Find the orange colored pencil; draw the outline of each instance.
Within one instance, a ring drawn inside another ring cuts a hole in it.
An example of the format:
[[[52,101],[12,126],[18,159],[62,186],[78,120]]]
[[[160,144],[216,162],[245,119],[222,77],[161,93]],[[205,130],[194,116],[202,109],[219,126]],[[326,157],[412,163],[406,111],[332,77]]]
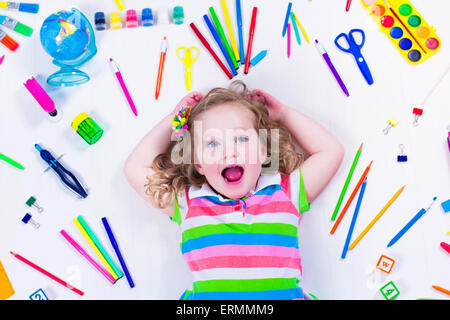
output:
[[[330,234],[334,234],[343,217],[348,209],[355,196],[360,188],[370,169],[373,162],[373,159],[366,168],[358,182],[348,200],[341,212],[333,227],[330,232]]]
[[[432,289],[433,288],[438,291],[439,291],[448,295],[450,295],[450,290],[445,289],[441,287],[434,285],[432,285]]]

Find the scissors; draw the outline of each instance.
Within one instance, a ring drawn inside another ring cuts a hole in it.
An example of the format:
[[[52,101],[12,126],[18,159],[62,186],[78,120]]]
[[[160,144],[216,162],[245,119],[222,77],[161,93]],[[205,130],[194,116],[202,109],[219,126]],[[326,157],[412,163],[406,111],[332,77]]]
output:
[[[183,46],[179,47],[176,51],[177,57],[183,62],[185,66],[185,70],[186,86],[187,90],[190,91],[192,86],[192,65],[198,58],[200,54],[200,49],[194,46],[188,48]],[[193,55],[194,52],[194,57]]]
[[[374,82],[373,78],[367,63],[361,53],[361,50],[365,42],[365,34],[363,30],[359,29],[351,29],[348,35],[346,33],[342,33],[336,37],[335,42],[336,46],[341,50],[348,53],[351,53],[354,57],[358,66],[364,77],[369,85],[372,85]],[[359,33],[362,39],[360,44],[357,43],[353,35],[355,33]],[[338,42],[344,37],[348,45],[348,48],[341,46]]]

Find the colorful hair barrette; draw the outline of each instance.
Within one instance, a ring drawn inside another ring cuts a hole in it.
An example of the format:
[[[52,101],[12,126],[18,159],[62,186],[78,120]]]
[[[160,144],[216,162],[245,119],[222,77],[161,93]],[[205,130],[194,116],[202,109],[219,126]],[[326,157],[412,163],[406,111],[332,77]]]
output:
[[[188,131],[188,124],[187,124],[190,111],[190,106],[185,106],[187,107],[182,107],[180,111],[174,117],[172,121],[172,126],[173,130],[175,133],[176,138],[181,139],[186,131]]]

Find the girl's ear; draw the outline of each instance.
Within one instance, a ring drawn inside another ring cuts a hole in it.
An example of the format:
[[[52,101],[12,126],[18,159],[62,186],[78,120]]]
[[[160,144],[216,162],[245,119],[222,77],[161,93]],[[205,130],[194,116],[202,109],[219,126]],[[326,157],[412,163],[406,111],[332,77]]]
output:
[[[204,171],[201,165],[196,163],[195,162],[194,166],[197,171],[199,174],[204,175]]]

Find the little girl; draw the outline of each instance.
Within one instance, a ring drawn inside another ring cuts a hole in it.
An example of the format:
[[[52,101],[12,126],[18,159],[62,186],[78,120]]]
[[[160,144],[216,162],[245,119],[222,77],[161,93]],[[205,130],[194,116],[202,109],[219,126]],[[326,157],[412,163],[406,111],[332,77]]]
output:
[[[124,169],[127,180],[136,191],[152,205],[171,217],[180,227],[182,233],[181,252],[192,272],[193,280],[192,288],[184,292],[180,299],[250,299],[309,299],[308,295],[299,285],[302,274],[301,262],[298,244],[298,225],[302,213],[309,210],[309,205],[327,185],[339,167],[343,157],[343,148],[337,139],[323,127],[297,110],[283,104],[263,90],[248,91],[242,81],[235,81],[229,89],[217,88],[212,90],[205,96],[196,92],[187,95],[168,116],[159,122],[140,142],[128,158]],[[306,160],[294,150],[293,137],[309,156]]]

